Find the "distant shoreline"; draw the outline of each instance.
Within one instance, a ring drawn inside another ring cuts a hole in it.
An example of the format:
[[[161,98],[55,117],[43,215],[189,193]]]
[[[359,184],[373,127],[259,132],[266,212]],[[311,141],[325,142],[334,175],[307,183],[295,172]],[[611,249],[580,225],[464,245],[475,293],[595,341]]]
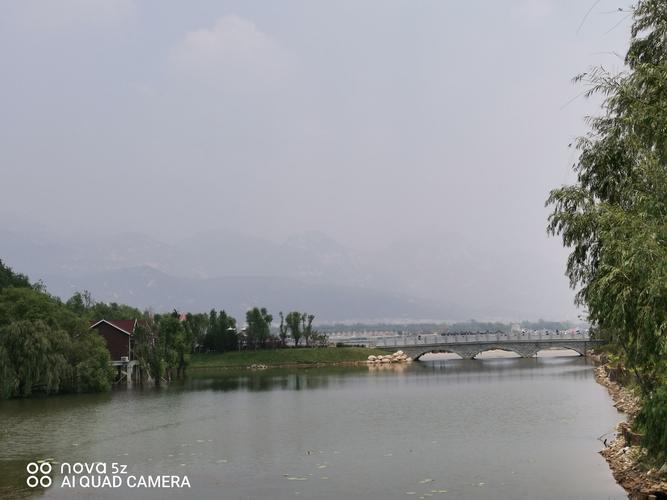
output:
[[[269,350],[245,351],[239,351],[220,353],[206,353],[194,354],[188,369],[198,370],[216,368],[273,368],[331,366],[353,366],[365,363],[369,355],[387,354],[387,352],[378,349],[361,347],[318,347],[314,348],[289,348]]]

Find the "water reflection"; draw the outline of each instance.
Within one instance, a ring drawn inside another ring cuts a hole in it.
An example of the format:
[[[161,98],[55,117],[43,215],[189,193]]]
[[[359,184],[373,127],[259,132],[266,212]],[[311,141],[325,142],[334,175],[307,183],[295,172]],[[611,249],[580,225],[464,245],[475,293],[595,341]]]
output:
[[[0,404],[0,498],[26,496],[24,469],[26,462],[49,457],[62,461],[122,461],[136,471],[152,474],[187,471],[193,483],[191,498],[265,498],[291,500],[297,497],[320,500],[347,498],[404,498],[408,491],[425,497],[434,490],[447,490],[449,498],[477,499],[560,498],[624,498],[598,452],[597,437],[612,428],[618,418],[603,387],[595,384],[590,365],[580,357],[521,359],[438,360],[402,365],[284,369],[191,371],[185,380],[159,389],[136,388],[107,394],[58,397],[45,400],[8,401]],[[180,491],[130,491],[104,491],[104,498],[174,499],[183,497]],[[47,498],[64,499],[83,496],[98,499],[96,492],[50,489],[46,493]]]
[[[257,371],[253,370],[219,370],[212,369],[191,371],[185,380],[173,385],[171,389],[179,391],[186,390],[240,391],[255,392],[278,390],[289,390],[294,391],[318,389],[322,389],[342,383],[345,379],[358,374],[363,374],[366,370],[365,366],[355,367],[301,368],[292,369],[278,368]]]
[[[434,383],[469,383],[491,378],[531,380],[537,378],[556,376],[565,378],[584,379],[591,376],[590,367],[583,358],[567,356],[563,357],[525,358],[512,357],[486,358],[471,360],[453,359],[422,361],[409,364],[401,363],[374,364],[354,367],[308,368],[287,369],[280,368],[257,371],[244,369],[240,370],[210,370],[191,371],[186,379],[169,387],[171,391],[195,391],[208,390],[226,392],[237,391],[256,392],[281,390],[286,391],[317,390],[343,386],[347,383],[353,383],[353,379],[369,374],[377,376],[386,375],[391,381],[394,376],[406,376],[417,377],[436,374],[443,375],[444,379],[433,380]]]

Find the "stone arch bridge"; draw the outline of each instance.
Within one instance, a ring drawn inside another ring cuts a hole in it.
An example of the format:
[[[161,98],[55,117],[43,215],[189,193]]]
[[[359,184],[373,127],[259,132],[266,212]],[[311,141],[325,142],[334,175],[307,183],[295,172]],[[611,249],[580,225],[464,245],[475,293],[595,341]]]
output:
[[[423,355],[429,353],[447,352],[456,354],[465,359],[472,359],[480,353],[491,350],[501,350],[514,352],[522,357],[534,357],[540,350],[551,349],[570,349],[585,357],[588,350],[604,341],[591,339],[588,333],[559,333],[531,332],[529,333],[474,333],[470,334],[424,335],[383,338],[377,339],[371,345],[379,349],[394,352],[400,349],[414,360],[418,360]]]

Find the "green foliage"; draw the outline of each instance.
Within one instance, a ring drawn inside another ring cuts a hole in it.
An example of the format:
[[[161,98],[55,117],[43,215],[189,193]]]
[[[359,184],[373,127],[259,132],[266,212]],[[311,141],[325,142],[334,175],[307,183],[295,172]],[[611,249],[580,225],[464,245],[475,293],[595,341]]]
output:
[[[75,392],[104,392],[110,390],[115,370],[110,365],[110,356],[104,341],[96,332],[88,330],[74,339],[68,357],[73,369],[73,381]]]
[[[82,293],[77,292],[69,299],[65,303],[66,307],[75,314],[81,317],[85,316],[94,303],[91,296],[89,292],[86,291]]]
[[[65,330],[71,333],[83,331],[86,327],[85,322],[65,307],[60,300],[34,288],[7,288],[0,291],[0,327],[8,325],[12,322],[25,320],[36,321],[42,321],[52,328]]]
[[[158,326],[154,318],[149,317],[137,324],[134,333],[134,341],[133,352],[134,358],[138,361],[141,368],[148,378],[154,380],[156,384],[159,384],[165,373],[166,364],[163,358],[162,349],[159,343],[159,339]]]
[[[246,313],[246,321],[247,325],[246,330],[246,341],[248,346],[256,349],[258,347],[265,347],[268,339],[270,338],[270,326],[273,318],[272,315],[267,312],[266,308],[259,308],[255,307]]]
[[[252,350],[222,353],[201,353],[193,355],[191,369],[208,368],[247,367],[253,364],[263,364],[269,366],[327,364],[357,362],[366,360],[368,355],[373,355],[387,354],[386,351],[371,348],[346,346],[341,348],[327,347],[304,349],[290,349]]]
[[[667,19],[664,2],[646,0],[638,3],[635,9],[630,48],[626,57],[627,70],[615,76],[599,67],[576,78],[590,86],[588,93],[604,96],[603,116],[588,119],[592,131],[577,141],[580,156],[575,168],[578,178],[577,184],[552,190],[547,203],[554,207],[547,229],[553,234],[560,234],[565,245],[572,249],[566,266],[572,287],[579,288],[577,302],[587,307],[590,319],[602,336],[618,346],[626,365],[635,372],[645,398],[650,396],[666,369],[667,341],[667,55]]]
[[[187,313],[185,321],[183,325],[186,332],[186,336],[187,340],[190,345],[190,351],[193,352],[199,347],[204,345],[205,340],[209,327],[209,316],[206,314],[195,314]]]
[[[118,304],[114,302],[108,304],[103,302],[96,302],[86,309],[84,316],[90,321],[97,320],[102,318],[108,320],[120,320],[132,318],[139,318],[143,316],[142,312],[135,308],[124,304]]]
[[[636,423],[638,427],[645,435],[643,444],[657,459],[664,460],[667,456],[667,385],[661,385],[650,397],[645,399],[640,412],[637,417]]]
[[[0,399],[6,399],[12,396],[16,390],[17,384],[15,376],[14,367],[6,348],[0,340]],[[2,334],[0,329],[0,331],[0,337]]]
[[[301,324],[302,316],[300,312],[296,311],[291,311],[293,312],[288,313],[285,319],[285,321],[290,332],[290,335],[294,341],[297,348],[302,337],[303,333],[301,329]]]
[[[280,321],[279,330],[279,338],[281,342],[281,343],[284,347],[286,344],[287,339],[288,335],[288,328],[285,322],[283,311],[279,312]]]
[[[173,377],[173,369],[177,369],[179,373],[184,370],[189,360],[190,348],[186,340],[186,332],[177,314],[156,317],[158,324],[158,348],[161,352],[165,365],[169,380]]]
[[[109,355],[103,340],[96,334],[89,331],[87,320],[81,316],[84,300],[73,299],[66,304],[45,292],[41,287],[31,286],[25,277],[8,272],[9,268],[0,265],[4,283],[11,281],[11,285],[0,288],[0,397],[26,397],[35,392],[45,393],[103,391],[111,387],[112,371],[109,365]]]
[[[626,71],[616,76],[599,67],[575,79],[589,85],[588,95],[597,94],[604,96],[603,116],[588,119],[592,131],[577,141],[580,156],[576,166],[577,184],[553,190],[547,200],[554,208],[549,220],[548,231],[562,236],[563,243],[572,250],[567,263],[567,271],[572,286],[578,289],[577,302],[586,306],[597,337],[608,340],[624,365],[632,370],[642,394],[642,408],[636,423],[645,432],[644,445],[657,457],[667,457],[667,254],[667,6],[663,0],[642,0],[635,5],[630,47],[626,57]]]
[[[302,316],[303,335],[306,346],[310,346],[311,340],[313,337],[317,335],[317,332],[313,329],[312,324],[315,316],[311,314],[303,313]]]
[[[192,330],[186,325],[187,321],[181,321],[179,313],[175,311],[171,314],[150,316],[139,321],[134,333],[133,356],[139,363],[144,373],[158,385],[163,379],[168,381],[177,376],[183,374],[190,360],[193,347]]]
[[[2,381],[3,388],[2,392],[10,396],[26,397],[36,390],[40,390],[47,393],[57,392],[66,384],[71,374],[71,367],[66,357],[70,341],[69,336],[61,330],[52,330],[44,321],[17,321],[0,330],[0,342],[4,349],[4,366],[3,371],[7,373],[8,377]]]
[[[238,349],[238,336],[236,326],[236,320],[230,316],[223,310],[218,314],[214,308],[209,314],[207,332],[204,338],[204,348],[209,351],[222,352]]]
[[[0,258],[0,290],[11,287],[20,287],[24,288],[31,287],[30,283],[27,277],[24,275],[13,272],[12,269],[4,264]]]

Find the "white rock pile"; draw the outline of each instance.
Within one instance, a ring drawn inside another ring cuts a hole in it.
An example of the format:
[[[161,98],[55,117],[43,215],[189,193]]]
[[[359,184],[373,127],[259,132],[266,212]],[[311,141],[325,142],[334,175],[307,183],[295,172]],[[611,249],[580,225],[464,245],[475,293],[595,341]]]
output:
[[[400,350],[392,354],[384,355],[375,356],[377,355],[372,355],[368,356],[367,363],[370,364],[402,363],[409,363],[413,360],[403,352]]]

